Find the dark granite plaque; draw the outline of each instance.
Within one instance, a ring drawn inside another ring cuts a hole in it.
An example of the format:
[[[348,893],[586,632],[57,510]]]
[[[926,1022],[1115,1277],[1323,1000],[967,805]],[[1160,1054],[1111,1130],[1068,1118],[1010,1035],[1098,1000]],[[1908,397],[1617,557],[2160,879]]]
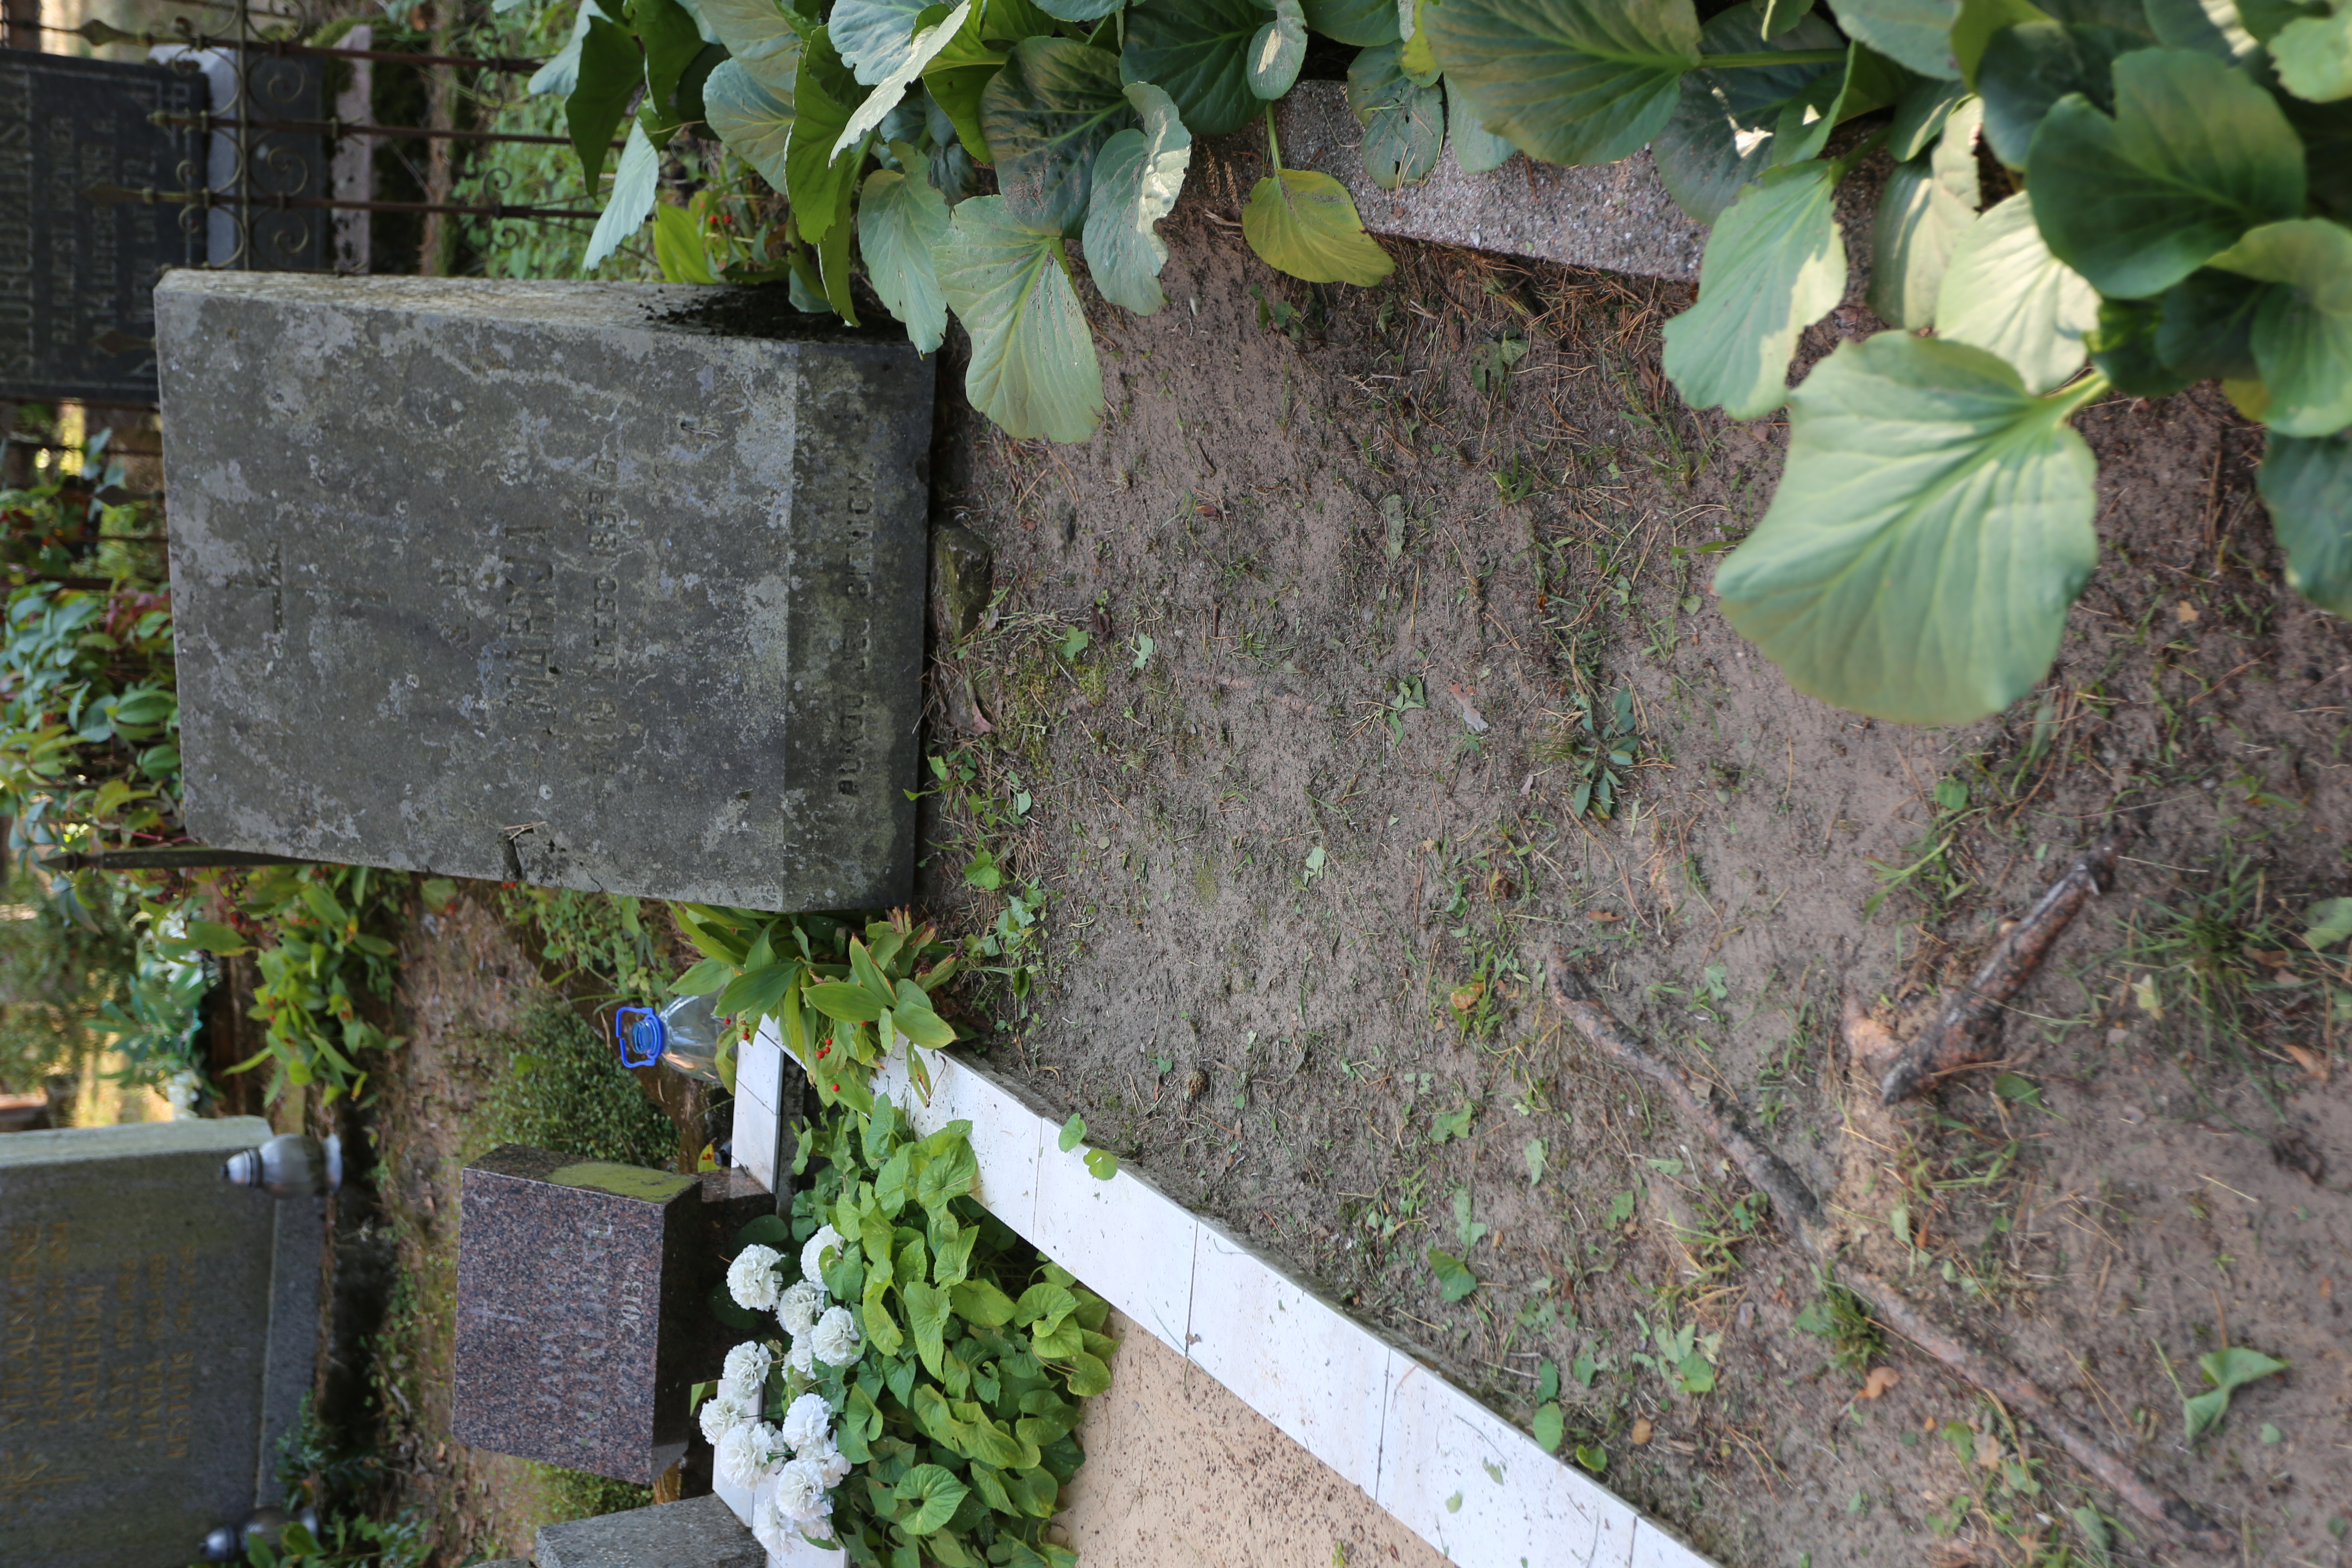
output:
[[[139,202],[95,204],[84,194],[95,184],[176,189],[203,181],[198,139],[194,131],[159,127],[149,119],[156,113],[194,114],[208,102],[203,79],[162,66],[0,49],[0,400],[58,400],[152,404],[157,397],[152,294],[163,268],[203,261],[203,227],[183,228],[181,205]]]
[[[911,884],[933,370],[903,340],[835,329],[788,310],[780,289],[184,273],[158,289],[187,826],[210,846],[772,910],[875,908],[904,901]]]
[[[280,1501],[275,1483],[276,1447],[315,1375],[322,1203],[283,1201],[221,1180],[223,1159],[272,1135],[259,1118],[10,1133],[0,1139],[0,1561],[14,1568],[176,1568],[194,1560],[205,1533]]]
[[[684,1176],[509,1144],[466,1168],[462,1178],[453,1435],[471,1446],[646,1484],[686,1453],[689,1384],[717,1374],[725,1344],[706,1302],[710,1288],[723,1278],[719,1239],[771,1204],[729,1172]]]

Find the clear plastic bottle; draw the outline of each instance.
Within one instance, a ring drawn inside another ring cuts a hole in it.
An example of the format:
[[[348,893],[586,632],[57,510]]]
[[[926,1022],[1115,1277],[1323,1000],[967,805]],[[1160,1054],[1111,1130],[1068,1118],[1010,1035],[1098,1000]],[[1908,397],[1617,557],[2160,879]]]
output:
[[[728,1025],[714,1015],[709,995],[677,997],[657,1011],[641,1007],[623,1007],[616,1014],[614,1028],[623,1062],[629,1067],[650,1066],[658,1060],[687,1075],[714,1083],[721,1082],[717,1065],[719,1045],[728,1033]]]

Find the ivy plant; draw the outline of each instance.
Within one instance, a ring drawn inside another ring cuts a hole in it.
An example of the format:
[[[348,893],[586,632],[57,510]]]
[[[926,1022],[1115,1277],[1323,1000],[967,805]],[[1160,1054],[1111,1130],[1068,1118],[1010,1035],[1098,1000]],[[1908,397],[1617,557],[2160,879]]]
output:
[[[1612,162],[1647,145],[1666,189],[1710,232],[1696,303],[1664,328],[1664,368],[1689,403],[1751,419],[1788,407],[1788,464],[1767,514],[1716,575],[1727,616],[1803,690],[1871,715],[1926,724],[1965,721],[2002,708],[2040,683],[2055,656],[2068,610],[2095,564],[2096,461],[2071,419],[2104,397],[2157,397],[2215,377],[2242,413],[2269,426],[2260,481],[2294,587],[2330,612],[2352,615],[2352,7],[2333,0],[1751,0],[1702,21],[1688,0],[1418,0],[1432,57],[1473,117],[1529,156],[1564,164]],[[1848,279],[1836,195],[1863,160],[1883,149],[1895,163],[1874,212],[1871,308],[1895,329],[1842,344],[1791,392],[1786,379],[1797,336],[1843,299]]]
[[[1166,304],[1159,278],[1168,252],[1155,229],[1183,189],[1195,136],[1231,133],[1263,119],[1271,169],[1245,199],[1245,240],[1273,268],[1312,283],[1376,284],[1392,267],[1339,182],[1325,173],[1283,167],[1270,106],[1292,89],[1313,32],[1355,48],[1347,99],[1364,129],[1362,158],[1376,183],[1390,188],[1426,176],[1450,141],[1465,169],[1493,169],[1511,153],[1449,94],[1412,6],[1388,0],[968,0],[953,5],[868,0],[585,0],[570,46],[533,80],[534,90],[560,92],[591,189],[597,189],[613,138],[627,133],[585,261],[592,268],[652,215],[660,265],[674,281],[783,281],[800,306],[859,321],[856,276],[925,353],[940,346],[951,312],[971,339],[966,389],[974,406],[1014,436],[1083,442],[1098,427],[1106,404],[1073,247],[1095,291],[1121,309],[1149,316]],[[757,254],[700,220],[709,208],[658,205],[661,152],[681,129],[698,123],[784,197],[790,219]]]

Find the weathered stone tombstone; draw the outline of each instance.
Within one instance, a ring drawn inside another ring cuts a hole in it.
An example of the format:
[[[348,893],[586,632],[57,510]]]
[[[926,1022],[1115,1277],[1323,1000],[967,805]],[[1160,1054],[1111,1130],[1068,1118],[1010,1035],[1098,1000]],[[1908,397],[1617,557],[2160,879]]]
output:
[[[775,289],[174,273],[157,292],[188,826],[205,844],[411,869],[767,909],[872,908],[905,900],[912,872],[933,369],[906,343],[792,312]]]
[[[294,1421],[315,1373],[322,1202],[276,1198],[222,1181],[223,1156],[262,1144],[271,1129],[258,1118],[17,1132],[0,1139],[0,1558],[15,1568],[164,1568],[193,1562],[205,1535],[275,1503],[277,1442]]]
[[[0,401],[71,399],[104,403],[152,404],[157,395],[152,295],[163,268],[204,260],[203,229],[183,227],[180,206],[141,202],[98,204],[85,195],[93,184],[178,189],[203,171],[196,133],[153,124],[151,115],[193,115],[208,102],[205,80],[156,64],[91,59],[14,49],[0,51]]]
[[[467,1167],[462,1177],[452,1435],[467,1445],[648,1485],[687,1453],[690,1383],[717,1375],[727,1342],[706,1301],[722,1274],[720,1245],[744,1223],[772,1207],[772,1196],[741,1172],[711,1172],[696,1178],[509,1144]]]

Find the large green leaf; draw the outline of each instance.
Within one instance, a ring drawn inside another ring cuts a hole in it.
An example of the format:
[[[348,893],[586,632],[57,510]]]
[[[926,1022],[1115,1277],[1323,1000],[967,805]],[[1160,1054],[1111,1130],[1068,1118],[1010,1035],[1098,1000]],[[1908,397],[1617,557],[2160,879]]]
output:
[[[888,74],[877,83],[855,110],[835,141],[833,151],[836,157],[865,137],[879,130],[883,122],[900,103],[908,89],[961,34],[979,0],[961,0],[960,4],[928,26],[919,28],[908,43],[906,52]]]
[[[1975,137],[1981,110],[1976,100],[1961,102],[1946,119],[1944,132],[1930,152],[1895,167],[1882,194],[1874,222],[1874,248],[1868,301],[1874,311],[1889,323],[1913,331],[1933,324],[1937,294],[1959,237],[1975,220],[1979,194]]]
[[[592,18],[583,41],[575,85],[565,100],[566,125],[583,169],[586,190],[596,191],[609,145],[630,102],[645,81],[642,57],[633,37],[621,27],[598,16]]]
[[[1307,23],[1297,0],[1276,0],[1274,15],[1263,23],[1250,44],[1247,58],[1247,79],[1253,94],[1265,100],[1278,100],[1290,90],[1305,56]]]
[[[2156,348],[2157,306],[2147,301],[2101,300],[2098,327],[2086,340],[2093,363],[2117,391],[2128,396],[2152,399],[2172,395],[2198,379],[2174,372],[2159,356]]]
[[[1461,93],[1484,127],[1543,162],[1570,164],[1603,163],[1627,156],[1659,135],[1675,112],[1682,74],[1699,66],[1700,31],[1690,0],[1448,0],[1423,13],[1423,22],[1450,89]]]
[[[1016,438],[1041,437],[1066,443],[1088,440],[1099,423],[1103,404],[1100,367],[1086,318],[1057,255],[1058,240],[1023,226],[1002,195],[970,198],[953,210],[950,234],[934,256],[941,290],[972,341],[965,388],[972,405]]]
[[[1373,47],[1400,41],[1400,17],[1396,0],[1303,0],[1303,7],[1309,28],[1339,42],[1358,47]]]
[[[1817,162],[1773,171],[1746,188],[1716,225],[1703,254],[1698,300],[1664,327],[1664,368],[1693,407],[1721,404],[1734,417],[1753,418],[1778,407],[1785,398],[1788,362],[1801,330],[1837,304],[1846,289],[1847,265],[1833,199],[1839,167]]]
[[[1950,114],[1969,94],[1966,84],[1944,79],[1920,78],[1898,99],[1888,132],[1887,153],[1898,163],[1923,154],[1939,135]]]
[[[1183,184],[1192,155],[1192,139],[1169,96],[1152,84],[1136,83],[1125,89],[1126,97],[1142,121],[1142,128],[1116,132],[1097,153],[1082,241],[1090,276],[1104,297],[1140,315],[1155,314],[1166,301],[1157,279],[1169,251],[1156,233],[1156,224],[1171,210]]]
[[[788,140],[785,191],[800,237],[812,244],[820,243],[828,232],[856,171],[852,161],[837,160],[834,149],[865,93],[835,48],[825,27],[813,28],[802,55],[795,79],[794,120]]]
[[[1468,174],[1486,173],[1502,166],[1517,152],[1508,141],[1486,132],[1475,119],[1459,94],[1446,93],[1447,119],[1446,136],[1459,167]]]
[[[952,1311],[950,1292],[919,1279],[900,1284],[899,1290],[908,1319],[908,1328],[924,1367],[935,1377],[940,1376],[945,1331]]]
[[[1032,37],[1019,43],[982,97],[982,124],[996,160],[1000,190],[1012,212],[1027,226],[1068,236],[1079,234],[1087,218],[1097,154],[1113,134],[1134,124],[1136,117],[1123,89],[1118,58],[1074,39]]]
[[[870,86],[883,80],[902,65],[911,52],[911,40],[928,0],[836,0],[827,21],[828,32],[842,58],[860,83]]]
[[[2234,64],[2260,52],[2262,42],[2247,30],[2233,0],[2146,0],[2145,15],[2158,42],[2168,47],[2197,49]]]
[[[2019,192],[1985,212],[1959,239],[1941,284],[1934,318],[1939,338],[1986,349],[2017,369],[2027,390],[2038,394],[2060,385],[2082,367],[2088,354],[2084,338],[2098,324],[2100,297],[2083,278],[2051,254],[2034,220],[2031,192]]]
[[[2272,433],[2259,476],[2259,486],[2272,515],[2275,538],[2285,556],[2288,582],[2299,594],[2336,616],[2352,617],[2352,432],[2311,439]]]
[[[1773,132],[1785,107],[1803,100],[1817,81],[1843,71],[1842,65],[1806,61],[1782,66],[1691,71],[1681,78],[1675,114],[1652,145],[1653,158],[1667,192],[1698,223],[1713,225],[1744,185],[1773,164]],[[1839,40],[1834,29],[1818,16],[1806,16],[1768,40],[1759,4],[1751,0],[1712,17],[1702,31],[1702,53],[1715,56],[1836,47]]]
[[[2237,273],[2207,267],[2193,273],[2162,295],[2153,347],[2164,363],[2191,382],[2209,379],[2252,380],[2259,376],[2252,349],[2252,326],[2269,286]]]
[[[2287,95],[2277,101],[2305,147],[2308,200],[2319,214],[2352,223],[2352,100],[2318,105]]]
[[[856,213],[858,240],[868,279],[886,308],[907,327],[909,340],[922,354],[935,351],[944,336],[947,309],[933,268],[933,252],[950,228],[950,210],[942,195],[920,176],[877,169],[867,176]],[[904,164],[914,149],[902,142],[894,146]]]
[[[912,1466],[898,1482],[892,1494],[897,1499],[918,1503],[917,1510],[899,1522],[909,1534],[922,1536],[934,1534],[947,1526],[970,1490],[952,1472],[939,1465],[927,1463]]]
[[[634,0],[631,9],[645,52],[645,71],[647,100],[662,113],[675,113],[681,81],[705,47],[698,19],[676,0]]]
[[[651,214],[657,197],[660,154],[647,135],[643,125],[633,121],[607,201],[592,233],[582,264],[583,275],[591,273],[633,235]]]
[[[1992,36],[1979,64],[1977,85],[1985,105],[1984,136],[1997,156],[2011,168],[2027,168],[2033,134],[2050,108],[2068,93],[2079,93],[2103,113],[2114,111],[2112,65],[2117,57],[2145,46],[2145,39],[2122,29],[2039,22],[2002,29]]]
[[[699,21],[725,45],[731,56],[768,91],[789,105],[797,78],[801,44],[801,32],[776,0],[697,0]]]
[[[1790,398],[1789,459],[1769,512],[1749,538],[1727,558],[1714,581],[1728,619],[1802,690],[1840,706],[1897,722],[1961,723],[2006,706],[2042,679],[2063,631],[2066,611],[2095,563],[2095,458],[2064,420],[2098,383],[2047,398],[2027,394],[2011,366],[1981,350],[1891,331],[1841,344]]]
[[[1120,77],[1127,82],[1151,82],[1164,89],[1175,102],[1186,125],[1195,135],[1219,135],[1235,131],[1254,118],[1265,105],[1250,87],[1250,47],[1266,16],[1252,0],[1140,0],[1125,12],[1125,40],[1119,61]]]
[[[2308,100],[2323,102],[2352,98],[2352,6],[2338,3],[2326,15],[2300,16],[2281,28],[2269,43],[2281,85],[2293,94]]]
[[[1349,108],[1364,129],[1360,153],[1365,169],[1381,189],[1391,189],[1423,179],[1433,169],[1444,148],[1444,95],[1439,88],[1417,86],[1402,69],[1399,46],[1391,45],[1360,50],[1349,68],[1347,93]]]
[[[1335,178],[1318,172],[1282,169],[1256,183],[1242,215],[1244,237],[1260,258],[1282,272],[1315,283],[1346,282],[1367,288],[1388,277],[1394,263],[1364,228],[1349,194]]]
[[[2053,252],[2110,297],[2144,298],[2165,290],[2256,225],[2299,215],[2305,190],[2302,144],[2271,96],[2242,75],[2208,55],[2183,50],[2147,49],[2125,55],[2114,64],[2116,111],[2111,120],[2079,93],[2063,98],[2048,111],[2032,141],[2031,163],[2042,226]]]
[[[1926,76],[1958,79],[1962,73],[1951,45],[1950,33],[1962,10],[1958,0],[1833,0],[1837,21],[1850,36],[1885,56]]]
[[[1843,69],[1817,79],[1806,91],[1781,108],[1776,127],[1771,156],[1775,164],[1790,164],[1820,155],[1835,127],[1857,116],[1891,104],[1923,79],[1856,43],[1849,44]]]
[[[2263,418],[2273,430],[2296,437],[2326,437],[2352,424],[2352,229],[2321,218],[2300,218],[2254,228],[2211,262],[2214,267],[2272,284],[2256,309],[2252,331],[2252,351],[2270,398]]]

